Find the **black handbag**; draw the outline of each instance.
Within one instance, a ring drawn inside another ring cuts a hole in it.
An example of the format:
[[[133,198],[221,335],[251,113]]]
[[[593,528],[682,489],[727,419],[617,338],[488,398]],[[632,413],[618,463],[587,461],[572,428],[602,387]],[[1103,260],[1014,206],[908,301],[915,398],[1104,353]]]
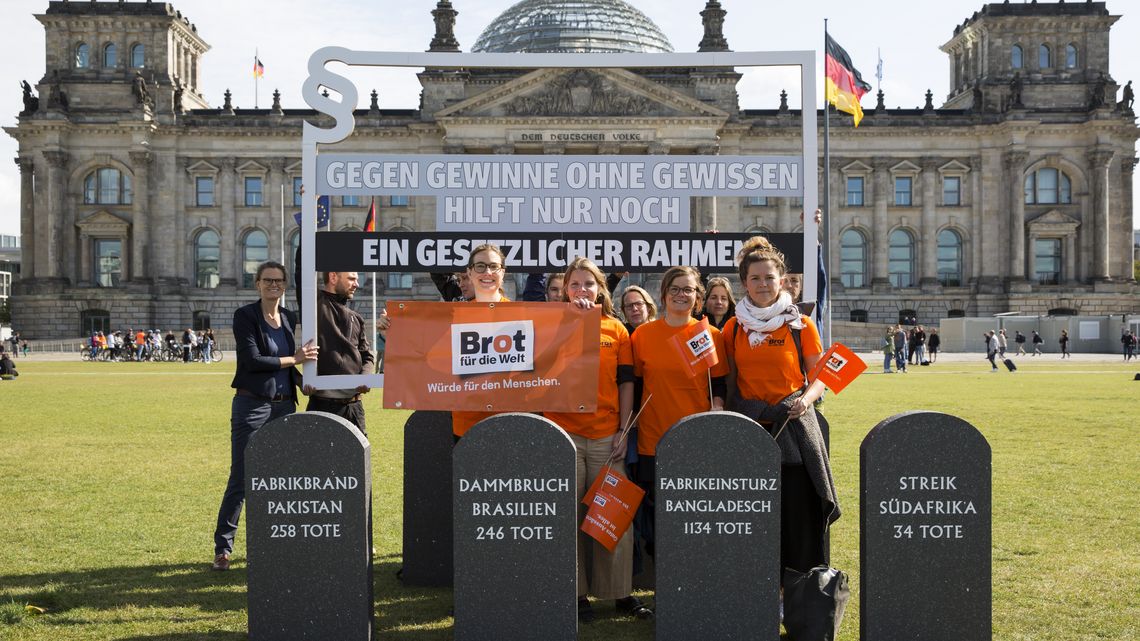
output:
[[[847,574],[828,566],[816,566],[805,574],[786,567],[783,575],[784,626],[791,641],[833,641],[837,636],[846,605],[850,597]]]

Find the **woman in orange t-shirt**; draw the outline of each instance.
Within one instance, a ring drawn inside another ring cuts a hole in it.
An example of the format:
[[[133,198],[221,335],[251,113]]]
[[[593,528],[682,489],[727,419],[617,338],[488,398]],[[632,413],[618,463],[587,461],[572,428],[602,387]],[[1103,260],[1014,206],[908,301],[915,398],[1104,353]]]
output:
[[[473,289],[475,302],[483,303],[504,302],[509,300],[502,294],[502,285],[505,274],[504,255],[498,246],[491,244],[483,244],[474,248],[470,255],[466,271]],[[473,426],[480,421],[496,414],[497,412],[452,411],[453,434],[457,440],[461,437]]]
[[[601,306],[601,318],[597,409],[593,414],[544,412],[545,416],[556,423],[566,431],[575,445],[578,510],[578,521],[584,520],[586,509],[581,500],[598,475],[608,466],[625,475],[624,457],[625,446],[618,438],[619,427],[627,423],[632,412],[634,379],[632,350],[627,330],[615,316],[605,277],[595,264],[588,259],[577,257],[568,265],[563,280],[561,299],[583,310]],[[594,617],[587,593],[599,599],[614,599],[618,611],[642,618],[652,617],[652,611],[631,595],[632,583],[633,535],[631,527],[620,540],[612,553],[586,534],[579,532],[577,555],[578,616],[584,622],[590,622]],[[587,546],[592,546],[592,571],[586,575]]]
[[[746,242],[738,255],[738,269],[746,294],[723,329],[731,373],[728,380],[729,408],[756,420],[777,437],[781,452],[781,567],[806,572],[815,566],[827,564],[824,540],[829,523],[839,515],[830,465],[813,404],[823,392],[822,383],[806,384],[806,373],[818,363],[823,350],[817,329],[809,317],[801,315],[790,293],[783,288],[786,272],[784,257],[764,237],[755,237]],[[794,332],[799,333],[800,348],[796,343]]]
[[[660,299],[665,312],[662,318],[639,326],[632,336],[635,373],[643,381],[646,403],[638,420],[638,455],[637,483],[646,491],[648,515],[652,515],[651,508],[655,483],[655,455],[659,440],[678,421],[695,413],[724,409],[725,379],[728,369],[725,361],[721,334],[714,326],[710,329],[720,361],[704,376],[690,377],[681,356],[670,343],[672,338],[698,322],[691,315],[705,295],[699,272],[690,266],[671,267],[663,276]]]

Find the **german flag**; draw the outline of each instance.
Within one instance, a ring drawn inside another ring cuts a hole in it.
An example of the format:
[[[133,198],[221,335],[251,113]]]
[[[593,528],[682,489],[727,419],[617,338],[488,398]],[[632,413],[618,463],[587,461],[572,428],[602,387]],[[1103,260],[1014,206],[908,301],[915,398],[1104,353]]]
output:
[[[860,73],[854,66],[848,54],[831,36],[827,34],[826,39],[825,74],[826,80],[826,98],[836,109],[853,115],[856,128],[864,115],[859,101],[863,95],[873,88],[863,80]]]
[[[376,225],[375,198],[372,197],[369,210],[365,221],[363,231],[368,232],[372,232],[376,231]]]
[[[253,67],[253,75],[258,78],[264,77],[264,66],[260,60],[256,55],[255,60]]]

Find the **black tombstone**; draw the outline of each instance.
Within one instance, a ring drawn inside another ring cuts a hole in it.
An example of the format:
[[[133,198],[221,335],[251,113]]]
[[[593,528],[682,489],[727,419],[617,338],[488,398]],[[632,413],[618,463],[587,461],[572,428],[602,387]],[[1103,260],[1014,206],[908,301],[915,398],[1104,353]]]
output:
[[[576,564],[577,518],[574,445],[566,433],[550,420],[530,414],[509,413],[494,416],[477,423],[455,446],[453,457],[454,535],[454,601],[456,641],[574,641],[577,635]]]
[[[400,577],[403,584],[417,586],[451,586],[453,577],[452,534],[452,450],[454,445],[450,412],[436,411],[415,411],[406,421],[404,429],[404,456],[403,557]]]
[[[988,443],[978,430],[960,418],[935,412],[911,412],[894,416],[873,427],[862,443],[860,453],[861,499],[861,563],[860,618],[861,638],[906,641],[989,641],[992,637],[991,596],[991,452]]]
[[[369,641],[373,626],[372,559],[369,540],[370,448],[368,441],[350,422],[329,413],[305,412],[279,418],[261,427],[250,439],[245,455],[248,568],[248,624],[250,641],[318,640]]]
[[[656,463],[656,641],[777,639],[779,635],[780,520],[780,450],[770,435],[753,420],[732,412],[707,412],[682,419],[665,434],[658,445]]]

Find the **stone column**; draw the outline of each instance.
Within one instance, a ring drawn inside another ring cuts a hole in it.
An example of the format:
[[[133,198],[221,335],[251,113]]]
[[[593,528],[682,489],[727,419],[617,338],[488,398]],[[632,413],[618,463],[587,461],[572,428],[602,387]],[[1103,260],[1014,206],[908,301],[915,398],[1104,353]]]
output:
[[[1119,258],[1119,268],[1121,277],[1126,280],[1132,278],[1133,250],[1133,236],[1129,221],[1134,221],[1133,202],[1133,183],[1134,169],[1137,159],[1128,155],[1124,155],[1120,160],[1121,173],[1121,202],[1123,209],[1122,233],[1115,235],[1120,243],[1118,251],[1122,252]]]
[[[21,248],[21,279],[31,279],[36,277],[35,264],[36,249],[35,242],[34,169],[34,160],[29,157],[17,157],[15,161],[19,168],[21,179],[20,214]]]
[[[1066,235],[1064,241],[1064,282],[1068,285],[1077,285],[1076,270],[1076,234],[1075,230]]]
[[[152,279],[153,275],[150,270],[153,266],[148,258],[151,251],[148,216],[152,213],[149,205],[151,193],[149,181],[149,171],[153,156],[149,151],[130,151],[129,155],[134,175],[133,188],[131,262],[131,279],[137,281],[147,281]]]
[[[283,214],[281,198],[281,191],[285,182],[284,171],[286,163],[285,158],[275,158],[269,160],[268,189],[267,196],[272,201],[268,203],[271,214],[271,221],[269,221],[269,256],[271,260],[281,256],[283,250],[282,227],[281,223]],[[290,257],[286,257],[284,264],[288,264]]]
[[[937,222],[935,212],[937,200],[936,180],[938,164],[938,159],[931,157],[922,158],[922,207],[919,249],[921,253],[920,272],[920,286],[933,286],[937,284]]]
[[[791,233],[794,229],[796,225],[796,218],[793,213],[790,197],[780,197],[776,199],[777,203],[777,223],[775,231],[778,233]]]
[[[1093,259],[1092,277],[1097,280],[1111,280],[1110,221],[1108,168],[1114,156],[1114,151],[1105,149],[1095,149],[1087,153],[1091,179],[1091,192],[1093,200]]]
[[[872,237],[871,248],[872,255],[870,281],[872,286],[889,286],[888,262],[889,230],[887,211],[888,205],[893,195],[890,170],[893,160],[885,157],[876,157],[871,160],[874,172],[872,195],[873,199]]]
[[[240,259],[238,255],[235,205],[236,193],[234,184],[236,161],[233,157],[221,158],[219,163],[218,188],[214,196],[220,208],[220,225],[221,229],[219,271],[219,286],[237,286],[238,263]]]
[[[1036,284],[1036,257],[1035,252],[1036,248],[1035,244],[1039,236],[1036,233],[1030,232],[1028,236],[1027,261],[1026,273],[1027,277],[1031,282]]]
[[[44,156],[49,165],[47,187],[47,215],[41,230],[36,239],[38,245],[35,253],[38,260],[35,270],[37,275],[49,278],[58,278],[62,276],[63,223],[66,192],[66,171],[70,156],[64,151],[44,151]]]
[[[1009,245],[1008,278],[1013,281],[1022,281],[1026,279],[1025,268],[1025,220],[1024,197],[1024,171],[1028,153],[1023,151],[1008,151],[1004,156],[1005,178],[1008,187],[1009,209]]]
[[[92,284],[93,273],[92,268],[93,259],[91,249],[91,239],[87,233],[80,233],[79,237],[80,243],[80,249],[79,253],[80,263],[78,273],[78,282],[88,285]]]

